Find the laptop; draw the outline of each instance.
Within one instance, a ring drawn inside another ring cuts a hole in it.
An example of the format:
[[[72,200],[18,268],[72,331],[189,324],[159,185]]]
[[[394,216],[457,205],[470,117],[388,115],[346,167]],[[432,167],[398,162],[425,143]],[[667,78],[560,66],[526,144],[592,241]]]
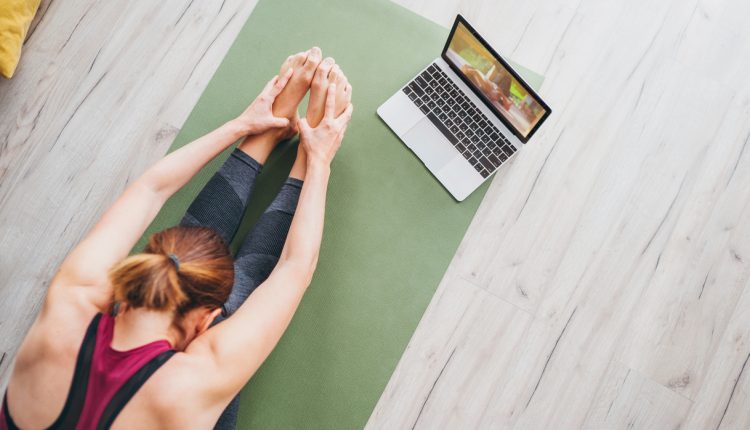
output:
[[[392,130],[420,159],[457,201],[465,199],[505,163],[529,140],[551,113],[550,108],[503,58],[497,54],[462,16],[458,14],[441,55],[377,109],[378,114]]]

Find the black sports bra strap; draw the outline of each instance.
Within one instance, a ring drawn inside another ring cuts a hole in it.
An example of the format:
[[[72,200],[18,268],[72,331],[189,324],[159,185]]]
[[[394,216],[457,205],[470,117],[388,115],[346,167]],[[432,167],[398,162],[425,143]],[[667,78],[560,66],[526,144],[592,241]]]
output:
[[[154,372],[160,368],[165,363],[175,354],[175,350],[168,350],[161,353],[150,360],[126,381],[123,385],[115,394],[105,408],[99,420],[97,427],[98,430],[109,429],[116,418],[129,401]]]
[[[7,390],[3,398],[3,403],[2,407],[5,418],[5,423],[8,430],[20,430],[16,425],[9,413],[8,411],[7,396]]]
[[[90,368],[96,341],[96,335],[99,323],[101,318],[101,314],[97,314],[92,320],[88,327],[78,354],[72,381],[64,406],[60,414],[53,424],[48,428],[49,430],[58,429],[71,429],[76,427],[79,417],[84,405],[88,382]],[[19,430],[12,418],[9,411],[7,401],[7,390],[3,400],[3,410],[5,415],[7,427],[12,430]]]
[[[78,421],[84,405],[86,396],[92,359],[95,347],[97,330],[102,316],[99,312],[92,320],[88,327],[79,352],[69,393],[62,411],[55,422],[50,426],[48,430],[59,429],[71,429],[76,427]]]

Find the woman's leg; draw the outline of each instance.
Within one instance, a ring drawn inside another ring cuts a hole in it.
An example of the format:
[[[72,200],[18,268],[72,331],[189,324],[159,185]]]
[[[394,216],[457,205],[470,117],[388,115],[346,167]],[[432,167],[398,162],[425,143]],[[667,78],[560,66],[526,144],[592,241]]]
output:
[[[297,157],[287,180],[272,203],[258,221],[249,235],[244,241],[235,259],[235,282],[232,293],[225,307],[227,315],[231,315],[245,300],[270,274],[279,258],[293,217],[306,172],[307,158],[304,150],[298,146]],[[336,110],[339,115],[351,101],[351,88],[345,76],[331,58],[326,58],[317,69],[312,86],[306,118],[312,127],[317,126],[323,116],[328,85],[337,84]]]
[[[230,156],[204,187],[189,207],[180,224],[184,226],[203,226],[212,228],[218,232],[227,244],[231,242],[243,216],[256,179],[262,168],[261,163],[240,149],[235,149]]]
[[[188,209],[180,225],[185,226],[204,226],[214,228],[227,243],[231,243],[243,216],[257,176],[271,152],[280,141],[290,137],[296,133],[295,125],[287,130],[272,130],[259,135],[252,135],[245,138],[220,169],[209,181]],[[315,48],[291,56],[281,65],[280,74],[286,73],[289,68],[294,69],[294,74],[274,103],[273,110],[276,116],[294,119],[297,114],[297,107],[307,92],[321,56],[319,48]]]

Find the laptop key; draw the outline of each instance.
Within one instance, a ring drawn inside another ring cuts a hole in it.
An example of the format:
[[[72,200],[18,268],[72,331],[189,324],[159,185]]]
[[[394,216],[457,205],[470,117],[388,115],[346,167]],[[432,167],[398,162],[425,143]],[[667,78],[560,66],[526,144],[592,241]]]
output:
[[[444,126],[437,116],[432,113],[427,114],[427,116],[430,120],[440,131],[445,137],[449,139],[454,146],[458,141],[454,135]]]
[[[501,162],[495,155],[491,155],[487,157],[490,162],[494,167],[498,167],[501,163]]]
[[[422,113],[426,114],[430,112],[430,108],[426,105],[428,104],[424,104],[420,106],[419,107],[422,112]]]
[[[493,166],[491,162],[486,158],[485,157],[481,157],[479,160],[482,165],[483,166],[488,170],[493,170],[495,166]]]

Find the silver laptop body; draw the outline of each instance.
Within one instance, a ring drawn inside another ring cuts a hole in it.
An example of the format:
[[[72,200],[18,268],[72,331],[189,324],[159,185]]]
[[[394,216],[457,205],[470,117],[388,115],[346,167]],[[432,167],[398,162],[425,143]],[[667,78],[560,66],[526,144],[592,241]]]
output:
[[[549,114],[550,109],[459,15],[456,20],[442,56],[436,59],[378,108],[377,113],[392,130],[420,159],[456,200],[461,201],[467,197],[518,151]],[[466,46],[459,52],[490,69],[486,73],[474,68],[452,49],[457,27],[463,39],[456,46]],[[489,51],[494,57],[489,67],[472,49],[486,55]],[[475,81],[483,84],[488,96],[479,98],[484,94]],[[482,43],[488,51],[484,51],[476,42]],[[457,72],[467,71],[463,79]],[[518,97],[523,97],[519,107]],[[499,87],[492,79],[500,82]],[[455,69],[447,61],[453,62]]]

